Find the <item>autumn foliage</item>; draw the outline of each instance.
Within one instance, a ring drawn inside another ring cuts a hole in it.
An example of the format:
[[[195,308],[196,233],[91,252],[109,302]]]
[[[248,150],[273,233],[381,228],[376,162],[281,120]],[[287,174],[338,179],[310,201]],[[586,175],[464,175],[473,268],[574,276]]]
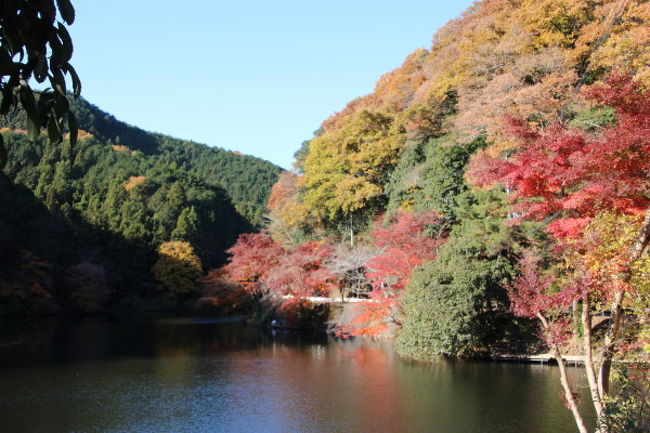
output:
[[[319,296],[328,296],[330,292],[335,286],[335,278],[331,271],[324,266],[326,261],[332,253],[332,249],[325,244],[311,241],[301,244],[287,251],[279,260],[276,266],[270,269],[264,282],[268,288],[276,293],[293,295],[298,297]]]
[[[349,293],[368,298],[348,332],[354,335],[375,335],[402,321],[410,326],[416,343],[429,339],[427,358],[459,346],[456,332],[464,343],[476,341],[477,327],[489,322],[491,337],[510,326],[529,331],[529,320],[514,319],[511,314],[539,320],[545,345],[559,361],[565,399],[581,432],[588,431],[561,359],[568,346],[582,343],[591,400],[602,424],[615,400],[608,386],[614,359],[643,355],[642,348],[648,345],[648,245],[650,241],[650,20],[650,3],[643,0],[574,1],[570,0],[482,0],[435,33],[431,47],[413,52],[400,67],[382,76],[371,94],[357,98],[327,120],[300,152],[294,172],[283,174],[273,189],[269,203],[270,232],[240,238],[225,271],[246,290],[256,293],[295,294],[299,299],[312,294]],[[427,309],[406,308],[410,294],[417,294],[410,302],[439,302]],[[463,156],[443,158],[442,149],[464,149]],[[436,209],[445,214],[397,212]],[[362,262],[352,259],[373,250]],[[417,317],[420,311],[433,312],[427,318]],[[393,215],[385,221],[376,218],[383,214]],[[337,287],[352,282],[356,289]],[[594,332],[596,321],[604,331]],[[599,433],[610,432],[603,424]]]
[[[197,281],[201,275],[202,271],[202,266],[200,260],[189,243],[178,241],[164,242],[158,249],[159,258],[152,268],[152,273],[158,284],[158,288],[162,291],[171,296],[183,296],[195,293],[198,289],[198,285]]]
[[[322,123],[322,127],[300,151],[295,172],[282,174],[269,200],[270,234],[261,234],[233,248],[227,272],[252,289],[287,294],[327,293],[347,279],[329,275],[325,269],[342,269],[355,280],[357,296],[368,296],[351,334],[375,335],[403,318],[400,303],[414,268],[430,260],[432,266],[420,266],[422,280],[439,290],[432,299],[445,300],[445,290],[467,291],[465,311],[509,317],[506,292],[509,288],[511,309],[516,315],[539,319],[548,348],[560,359],[568,341],[583,338],[591,397],[597,414],[604,418],[610,400],[609,380],[613,359],[642,348],[649,331],[626,328],[627,324],[647,325],[647,246],[650,240],[650,66],[650,3],[642,0],[613,0],[576,2],[572,0],[482,0],[435,33],[431,47],[415,51],[396,69],[381,77],[372,93],[356,99]],[[474,186],[507,195],[509,207],[486,214],[486,203]],[[587,431],[563,368],[565,396],[581,432]],[[345,267],[331,264],[359,251],[361,247],[376,250],[361,263],[348,259]],[[437,149],[465,149],[465,156],[442,162]],[[473,263],[476,278],[467,278],[453,263]],[[597,338],[590,333],[597,313],[607,329]],[[448,236],[456,241],[440,256],[435,253]],[[446,215],[392,212],[437,209]],[[384,223],[369,223],[382,214],[394,215]],[[436,326],[433,320],[420,320],[417,326]],[[344,236],[349,236],[351,246],[343,252]],[[451,273],[455,276],[453,287],[448,284]],[[444,331],[457,328],[446,322]]]
[[[375,295],[395,298],[405,287],[413,269],[424,261],[435,258],[437,248],[445,239],[441,236],[431,238],[425,234],[425,227],[439,224],[439,217],[436,212],[418,213],[410,213],[400,212],[391,218],[391,223],[384,227],[379,219],[375,224],[375,228],[370,233],[373,245],[381,252],[367,263],[368,270],[367,275],[373,285]]]
[[[478,136],[485,136],[492,145],[488,151],[491,156],[517,147],[520,143],[501,125],[505,116],[521,119],[534,128],[547,128],[555,123],[565,125],[589,105],[580,89],[583,85],[601,79],[612,66],[622,67],[642,86],[650,86],[650,31],[650,6],[642,0],[608,0],[597,2],[576,2],[572,0],[552,0],[534,1],[484,0],[471,6],[460,18],[450,21],[434,35],[432,46],[427,50],[419,49],[408,56],[400,67],[382,76],[371,94],[353,100],[339,112],[323,122],[323,133],[311,140],[298,173],[294,175],[298,188],[281,207],[296,210],[293,214],[284,213],[289,221],[313,225],[336,223],[350,212],[375,213],[382,210],[390,171],[398,164],[400,155],[412,142],[448,135],[457,143],[469,143]],[[607,96],[585,95],[593,100]]]
[[[434,238],[425,235],[425,227],[439,224],[439,216],[436,212],[420,213],[409,213],[399,212],[390,219],[390,224],[382,227],[381,218],[376,221],[374,230],[369,233],[373,244],[380,253],[372,258],[366,265],[367,271],[366,275],[374,288],[369,294],[370,300],[361,307],[361,314],[355,318],[353,335],[375,335],[380,334],[387,329],[387,324],[391,321],[400,323],[396,309],[414,268],[425,261],[434,259],[438,248],[444,241],[442,234]]]
[[[280,296],[291,295],[299,297],[318,296],[328,295],[333,285],[334,276],[324,265],[332,250],[326,244],[318,242],[306,242],[290,249],[286,249],[272,239],[268,232],[263,231],[255,234],[244,234],[240,236],[236,244],[228,251],[232,256],[230,261],[223,269],[225,277],[241,286],[243,290],[251,294],[272,294]]]
[[[264,290],[263,284],[269,273],[278,263],[285,252],[283,248],[274,241],[270,236],[268,232],[263,231],[258,233],[240,235],[235,245],[226,251],[232,256],[229,263],[224,268],[225,276],[232,281],[240,284],[246,292],[253,293],[260,292]]]
[[[650,183],[647,176],[650,171],[650,92],[644,90],[627,74],[613,74],[604,83],[591,86],[584,94],[596,103],[613,107],[616,117],[616,123],[592,134],[555,125],[542,133],[519,120],[510,121],[511,130],[520,144],[515,153],[508,158],[494,159],[484,154],[476,158],[468,176],[483,186],[497,181],[509,189],[512,204],[520,219],[545,220],[548,224],[547,230],[555,241],[544,254],[548,257],[544,264],[539,256],[529,251],[520,263],[520,276],[515,282],[511,296],[513,312],[520,315],[540,318],[546,340],[556,357],[562,357],[562,345],[573,335],[570,311],[582,308],[583,347],[591,395],[596,413],[601,418],[606,416],[609,402],[609,378],[612,361],[624,348],[619,340],[623,332],[623,309],[632,309],[632,299],[644,296],[647,255],[643,254],[650,240]],[[592,317],[599,312],[605,312],[610,316],[608,329],[604,339],[596,344],[592,332]],[[569,384],[563,379],[566,398],[581,432],[587,431]],[[637,311],[643,324],[647,319],[647,311]]]
[[[288,294],[290,301],[281,301],[285,309],[290,305],[299,305],[292,299],[303,299],[313,296],[330,296],[335,290],[342,291],[340,285],[342,281],[336,273],[336,267],[333,263],[337,260],[335,250],[326,242],[307,241],[290,248],[285,248],[275,241],[267,231],[254,234],[243,234],[229,252],[232,256],[229,262],[218,275],[240,286],[242,291],[254,295],[270,295],[285,299]],[[366,269],[365,277],[372,288],[368,301],[355,321],[354,335],[376,335],[386,329],[386,322],[395,316],[395,309],[413,269],[424,261],[435,259],[436,249],[444,240],[442,236],[431,238],[424,233],[426,227],[438,224],[439,216],[433,212],[417,214],[400,212],[389,219],[388,225],[384,226],[379,218],[370,234],[370,239],[376,253],[365,263],[360,265]]]

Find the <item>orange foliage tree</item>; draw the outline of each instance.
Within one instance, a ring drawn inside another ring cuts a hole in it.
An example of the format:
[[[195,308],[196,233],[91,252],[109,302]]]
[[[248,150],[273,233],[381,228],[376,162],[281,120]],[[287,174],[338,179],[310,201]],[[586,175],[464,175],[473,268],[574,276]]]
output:
[[[269,222],[268,229],[275,239],[290,245],[295,245],[297,242],[298,232],[301,226],[308,221],[307,208],[301,201],[298,189],[298,175],[289,171],[282,172],[277,181],[273,186],[269,197],[267,206],[269,210],[268,217]]]

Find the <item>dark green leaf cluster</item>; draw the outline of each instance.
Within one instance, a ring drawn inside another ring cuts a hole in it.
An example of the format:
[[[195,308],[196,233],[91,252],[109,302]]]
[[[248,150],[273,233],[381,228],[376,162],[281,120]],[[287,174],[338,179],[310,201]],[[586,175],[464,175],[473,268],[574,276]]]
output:
[[[15,0],[3,2],[0,6],[0,91],[2,98],[0,105],[0,115],[6,115],[13,109],[20,106],[26,112],[26,129],[31,140],[35,140],[43,127],[47,130],[50,142],[59,143],[63,138],[63,131],[67,128],[70,132],[70,141],[75,144],[77,136],[77,122],[69,107],[66,75],[70,77],[72,84],[72,94],[77,98],[81,90],[81,82],[74,68],[70,63],[73,52],[72,40],[65,26],[74,23],[75,11],[69,0],[48,0],[41,1]],[[48,82],[50,87],[36,94],[31,88],[29,82],[33,77],[39,83]],[[0,169],[6,162],[6,151],[0,136]],[[62,21],[57,21],[59,14]]]
[[[141,154],[116,151],[93,138],[84,139],[73,147],[66,141],[57,146],[40,143],[34,145],[22,134],[9,134],[6,141],[12,150],[6,172],[10,178],[28,187],[52,212],[63,212],[71,222],[83,221],[92,225],[98,229],[118,234],[128,240],[153,247],[172,239],[188,241],[194,245],[206,266],[216,266],[224,260],[223,250],[229,247],[239,233],[253,228],[234,208],[223,188],[211,184],[163,159],[147,157]]]
[[[512,349],[512,344],[526,342],[524,337],[529,325],[521,321],[517,322],[509,312],[507,293],[505,287],[515,275],[516,252],[519,248],[511,232],[503,223],[506,216],[505,195],[496,191],[480,192],[468,192],[456,198],[459,203],[456,213],[460,221],[452,230],[448,242],[441,247],[435,261],[425,263],[414,271],[402,304],[404,316],[403,328],[397,339],[397,347],[400,355],[414,359],[429,360],[439,355],[462,356],[487,355],[495,351]]]
[[[405,208],[414,211],[438,211],[443,217],[444,229],[449,231],[448,241],[440,247],[436,259],[415,269],[402,302],[403,327],[397,338],[397,349],[401,356],[427,361],[441,355],[456,356],[482,356],[493,352],[510,350],[515,343],[527,344],[528,323],[514,318],[510,313],[506,286],[513,279],[519,247],[516,230],[506,228],[507,206],[505,194],[499,191],[470,191],[464,180],[465,168],[472,154],[487,145],[482,135],[465,145],[456,144],[450,135],[443,136],[410,145],[402,152],[399,163],[393,172],[387,190],[389,197],[389,211]]]
[[[414,210],[425,212],[434,210],[440,213],[450,224],[456,220],[457,197],[467,189],[464,179],[464,169],[472,153],[485,146],[485,137],[479,137],[468,145],[462,145],[454,144],[448,136],[442,136],[428,141],[412,145],[401,154],[399,164],[391,175],[391,180],[387,187],[387,193],[389,197],[388,211],[392,211],[404,206],[410,207]]]

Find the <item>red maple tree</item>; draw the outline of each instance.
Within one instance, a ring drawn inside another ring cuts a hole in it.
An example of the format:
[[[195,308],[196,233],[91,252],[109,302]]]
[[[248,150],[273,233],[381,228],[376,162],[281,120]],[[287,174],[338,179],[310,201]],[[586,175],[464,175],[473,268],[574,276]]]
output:
[[[296,297],[327,296],[331,289],[335,287],[336,276],[324,265],[332,252],[332,248],[323,243],[311,241],[301,244],[288,251],[280,258],[275,266],[269,270],[265,283],[273,292],[279,295],[291,295]]]
[[[650,168],[650,99],[648,91],[644,91],[627,75],[611,75],[605,83],[593,86],[584,93],[595,102],[615,108],[616,124],[603,129],[599,134],[589,134],[557,124],[542,132],[532,129],[525,121],[507,118],[510,131],[521,144],[516,154],[507,159],[492,159],[484,152],[475,157],[467,175],[469,180],[478,185],[488,185],[497,181],[512,190],[510,198],[516,212],[523,218],[541,220],[553,215],[557,217],[547,228],[557,238],[579,236],[582,230],[594,215],[605,210],[636,214],[642,214],[650,203],[650,184],[647,179]]]
[[[261,292],[266,289],[264,282],[268,276],[270,271],[275,268],[286,253],[284,249],[272,239],[268,232],[263,231],[259,233],[250,233],[240,235],[235,245],[226,251],[231,255],[229,263],[223,267],[223,272],[226,278],[240,285],[244,291],[252,294]]]
[[[413,269],[425,261],[435,259],[438,247],[445,241],[442,235],[435,238],[429,237],[424,233],[427,226],[439,224],[439,216],[436,212],[414,213],[398,212],[391,219],[390,225],[384,226],[380,223],[381,217],[376,221],[374,230],[370,233],[373,244],[380,252],[366,264],[367,271],[366,276],[371,282],[373,289],[370,293],[370,301],[363,304],[359,315],[355,318],[353,324],[357,327],[352,333],[356,335],[378,335],[387,329],[387,318],[399,324],[399,319],[396,314],[396,308],[400,298],[403,294]]]
[[[497,182],[508,188],[514,211],[520,215],[513,223],[520,219],[546,220],[548,231],[557,242],[551,251],[551,261],[561,265],[557,274],[545,273],[539,259],[529,255],[521,261],[520,276],[515,282],[511,296],[513,311],[519,315],[539,318],[548,344],[559,363],[566,400],[582,433],[587,431],[565,371],[562,359],[562,343],[570,334],[569,320],[571,308],[581,307],[585,364],[594,409],[599,417],[604,416],[608,403],[610,370],[614,355],[619,351],[621,318],[626,297],[630,293],[635,263],[640,259],[650,240],[650,92],[642,90],[627,74],[613,74],[605,82],[591,87],[584,94],[596,103],[615,108],[616,123],[592,135],[557,124],[542,132],[531,128],[524,121],[509,119],[510,130],[521,144],[516,153],[505,159],[493,159],[483,154],[474,159],[467,177],[476,184],[487,185]],[[623,242],[617,251],[594,256],[594,250],[608,251],[603,242],[613,243],[611,237],[600,236],[599,232],[612,232],[611,225],[593,224],[606,219],[607,215],[631,218],[638,230],[629,242]],[[596,347],[592,333],[592,319],[595,311],[604,311],[610,316],[608,329],[602,342]],[[604,424],[599,431],[606,432]]]

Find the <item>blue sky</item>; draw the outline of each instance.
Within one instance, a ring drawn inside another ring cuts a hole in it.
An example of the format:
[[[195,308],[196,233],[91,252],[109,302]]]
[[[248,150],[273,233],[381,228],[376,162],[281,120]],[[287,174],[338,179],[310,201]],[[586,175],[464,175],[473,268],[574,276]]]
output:
[[[272,1],[251,0],[231,2],[199,0],[168,1],[164,0],[76,0],[77,20],[70,28],[75,45],[73,63],[82,78],[84,97],[119,119],[145,129],[257,156],[271,161],[285,168],[290,168],[293,154],[304,140],[310,138],[321,122],[354,98],[371,92],[378,77],[401,64],[406,55],[418,48],[428,48],[435,30],[471,5],[473,1],[358,0],[317,2],[280,0]]]

